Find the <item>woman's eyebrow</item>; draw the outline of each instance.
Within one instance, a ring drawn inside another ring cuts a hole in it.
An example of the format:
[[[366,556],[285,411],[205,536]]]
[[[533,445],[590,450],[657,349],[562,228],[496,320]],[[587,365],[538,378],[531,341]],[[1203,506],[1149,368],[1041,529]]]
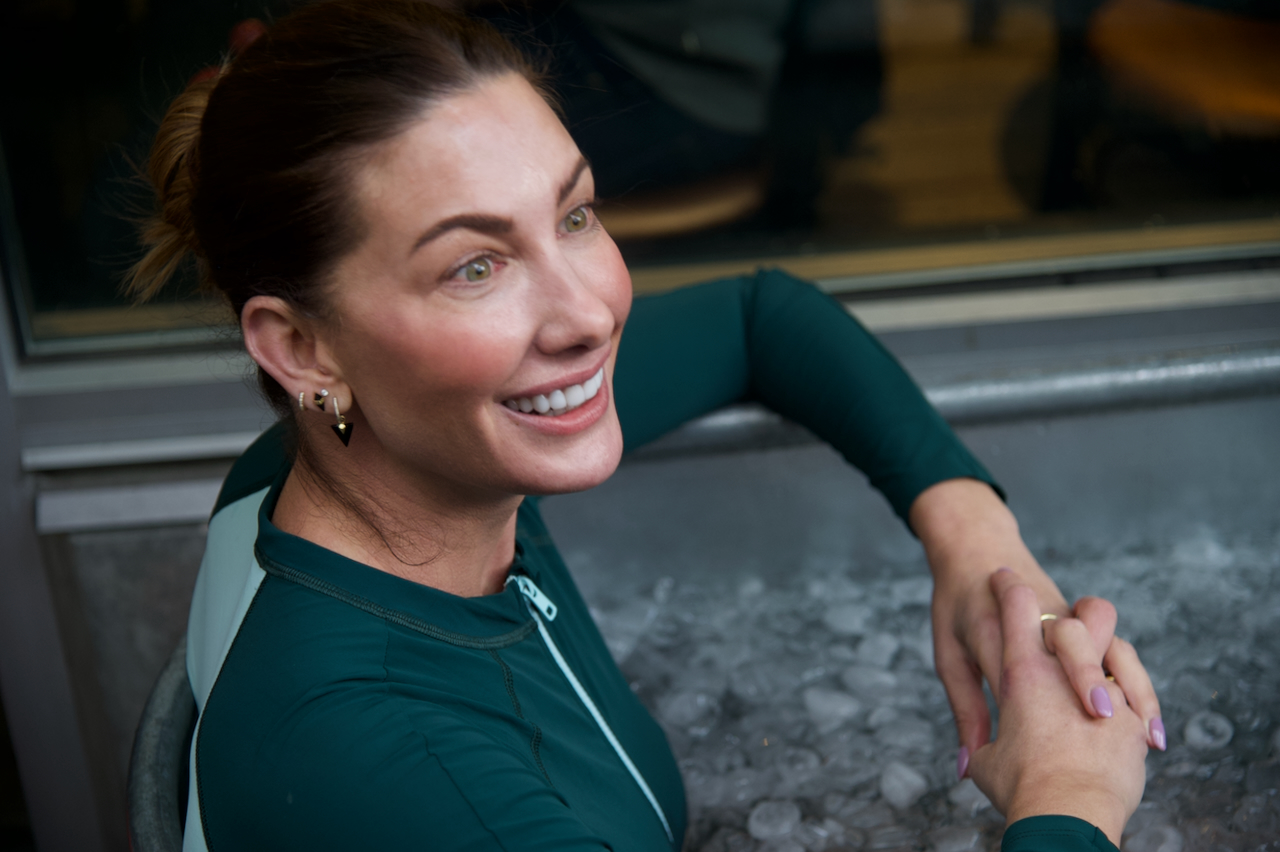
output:
[[[460,214],[441,220],[423,233],[415,242],[410,250],[410,256],[424,245],[452,230],[461,228],[482,233],[499,235],[508,233],[513,230],[514,224],[509,218],[482,214]],[[563,204],[578,184],[582,175],[589,165],[585,157],[580,157],[572,173],[562,184],[559,190],[557,204]]]
[[[507,234],[515,227],[509,218],[482,214],[461,214],[441,220],[422,234],[415,242],[410,251],[411,255],[424,245],[449,231],[461,228],[488,234]]]
[[[569,177],[561,186],[558,197],[558,205],[563,204],[577,185],[584,171],[589,167],[589,163],[585,157],[580,155],[579,159],[572,174]]]

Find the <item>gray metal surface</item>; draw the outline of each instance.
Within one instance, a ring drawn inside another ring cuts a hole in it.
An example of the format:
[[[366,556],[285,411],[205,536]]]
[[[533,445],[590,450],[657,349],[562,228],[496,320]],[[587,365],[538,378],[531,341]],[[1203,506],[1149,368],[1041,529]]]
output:
[[[1149,357],[990,374],[925,389],[930,402],[951,422],[958,423],[1149,405],[1163,405],[1268,393],[1280,390],[1280,347],[1266,347],[1242,352],[1231,349],[1180,352]]]
[[[1190,403],[1280,392],[1280,346],[1262,346],[1241,351],[1231,346],[1073,364],[1051,364],[1019,369],[999,367],[976,371],[956,379],[927,383],[922,387],[928,399],[951,424],[965,424],[1097,411]],[[816,440],[811,434],[758,404],[737,405],[692,422],[635,454],[639,459],[800,445]]]
[[[102,816],[105,809],[95,789],[93,769],[87,757],[72,680],[66,664],[63,643],[34,525],[32,488],[21,469],[14,402],[4,377],[0,377],[0,504],[0,548],[5,556],[0,562],[0,687],[34,836],[40,852],[95,852],[108,849]],[[0,308],[0,328],[7,328],[7,318]]]

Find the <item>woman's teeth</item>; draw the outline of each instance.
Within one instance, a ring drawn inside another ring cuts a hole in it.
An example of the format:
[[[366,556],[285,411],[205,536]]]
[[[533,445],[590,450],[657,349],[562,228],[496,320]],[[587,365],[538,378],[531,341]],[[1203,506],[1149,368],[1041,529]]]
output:
[[[539,394],[532,397],[515,398],[504,401],[504,405],[515,411],[541,414],[551,416],[559,415],[582,405],[596,396],[604,382],[604,367],[585,382],[554,390],[549,394]]]

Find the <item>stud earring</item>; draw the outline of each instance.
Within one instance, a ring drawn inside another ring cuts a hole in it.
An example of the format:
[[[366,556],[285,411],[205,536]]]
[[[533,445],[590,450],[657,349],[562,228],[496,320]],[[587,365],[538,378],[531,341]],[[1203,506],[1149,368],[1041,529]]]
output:
[[[348,423],[339,410],[337,398],[334,398],[333,405],[337,421],[337,423],[331,426],[333,430],[341,440],[344,446],[349,446],[353,424]]]
[[[322,389],[314,394],[314,402],[318,408],[322,411],[325,409],[325,402],[330,392],[326,389]]]

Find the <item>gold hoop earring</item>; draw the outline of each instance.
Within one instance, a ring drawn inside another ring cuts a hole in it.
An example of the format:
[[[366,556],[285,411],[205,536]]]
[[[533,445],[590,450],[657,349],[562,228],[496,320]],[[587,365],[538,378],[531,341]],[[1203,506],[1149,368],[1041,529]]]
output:
[[[349,446],[353,424],[348,423],[339,410],[337,398],[335,397],[333,401],[333,405],[337,421],[337,423],[330,426],[341,440],[344,446]]]
[[[305,411],[305,391],[300,391],[298,395],[298,406],[300,411]]]

